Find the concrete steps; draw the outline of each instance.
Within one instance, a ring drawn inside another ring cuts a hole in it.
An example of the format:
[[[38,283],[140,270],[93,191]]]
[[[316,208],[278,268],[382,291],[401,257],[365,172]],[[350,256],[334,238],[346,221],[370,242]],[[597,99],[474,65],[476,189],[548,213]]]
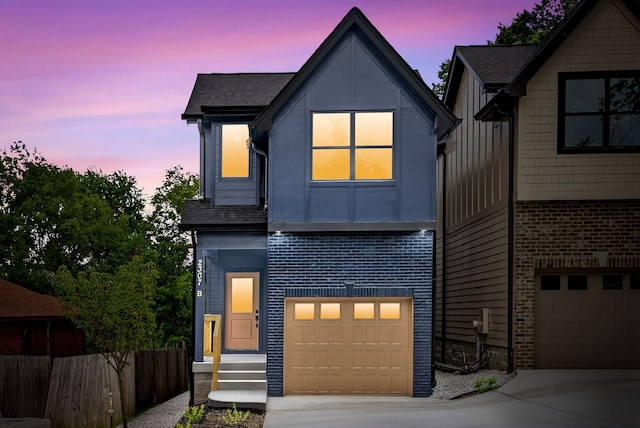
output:
[[[215,408],[232,408],[234,403],[238,409],[253,409],[265,411],[267,398],[266,361],[266,354],[222,354],[218,374],[218,390],[210,392],[208,396],[208,406]]]

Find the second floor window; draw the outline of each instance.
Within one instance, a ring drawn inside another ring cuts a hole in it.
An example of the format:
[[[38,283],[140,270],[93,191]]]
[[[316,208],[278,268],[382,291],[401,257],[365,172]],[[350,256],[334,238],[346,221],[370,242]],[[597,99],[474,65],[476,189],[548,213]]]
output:
[[[640,151],[640,72],[619,72],[617,73],[564,73],[559,75],[560,95],[560,104],[558,146],[560,152]]]
[[[339,112],[335,113],[312,113],[312,180],[389,180],[393,178],[393,112]]]
[[[249,151],[247,142],[249,137],[248,128],[247,124],[223,124],[222,129],[221,160],[221,178],[249,178]]]

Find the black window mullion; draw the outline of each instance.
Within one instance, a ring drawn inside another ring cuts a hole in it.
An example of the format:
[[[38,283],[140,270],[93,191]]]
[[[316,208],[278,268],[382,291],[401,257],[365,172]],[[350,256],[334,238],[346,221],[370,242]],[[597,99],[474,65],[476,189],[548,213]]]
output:
[[[356,156],[355,149],[356,144],[355,137],[355,117],[356,113],[351,111],[350,116],[350,180],[355,180],[355,165],[356,167],[355,154]]]

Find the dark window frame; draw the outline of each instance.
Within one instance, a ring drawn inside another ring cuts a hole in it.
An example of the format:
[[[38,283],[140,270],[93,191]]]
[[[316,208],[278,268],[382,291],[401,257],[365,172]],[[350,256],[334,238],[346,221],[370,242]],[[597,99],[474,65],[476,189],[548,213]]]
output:
[[[320,183],[393,183],[397,175],[395,164],[397,148],[396,121],[397,110],[389,109],[370,110],[364,109],[350,109],[348,110],[312,110],[310,113],[311,135],[310,154],[310,181],[315,184]],[[316,114],[349,114],[349,146],[314,146],[313,135],[313,119]],[[356,138],[356,116],[361,113],[388,113],[392,114],[391,131],[392,140],[390,145],[358,145]],[[333,149],[349,149],[349,178],[339,179],[313,179],[313,163],[315,150],[330,150]],[[356,171],[356,154],[358,149],[391,149],[391,178],[368,178],[364,179],[355,177]]]
[[[610,118],[611,116],[609,88],[611,79],[622,78],[640,78],[640,70],[627,70],[623,71],[599,72],[566,72],[558,73],[558,111],[557,150],[558,154],[597,153],[636,153],[640,152],[640,146],[610,146],[609,143]],[[566,82],[569,80],[587,80],[602,79],[605,83],[605,110],[600,112],[565,113],[566,98]],[[602,134],[603,140],[601,146],[593,147],[565,147],[565,117],[579,117],[584,116],[604,117],[605,121]]]

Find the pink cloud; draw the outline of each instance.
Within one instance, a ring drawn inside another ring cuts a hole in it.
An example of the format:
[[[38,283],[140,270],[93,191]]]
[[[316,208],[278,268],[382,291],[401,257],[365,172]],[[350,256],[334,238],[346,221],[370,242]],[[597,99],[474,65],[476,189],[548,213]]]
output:
[[[296,71],[328,35],[352,6],[341,0],[303,3],[298,0],[241,0],[227,1],[189,0],[182,2],[159,0],[88,2],[84,0],[46,1],[0,1],[0,57],[6,66],[0,67],[0,150],[18,139],[38,148],[49,161],[70,166],[80,171],[95,167],[106,172],[121,170],[136,176],[148,193],[160,185],[166,169],[181,164],[194,172],[198,165],[197,130],[179,120],[198,72]],[[353,4],[359,7],[412,67],[419,69],[428,83],[434,80],[440,61],[450,57],[455,44],[480,44],[495,36],[498,22],[509,22],[515,13],[534,4],[535,0],[492,1],[460,0],[391,1],[373,0],[355,0]]]

